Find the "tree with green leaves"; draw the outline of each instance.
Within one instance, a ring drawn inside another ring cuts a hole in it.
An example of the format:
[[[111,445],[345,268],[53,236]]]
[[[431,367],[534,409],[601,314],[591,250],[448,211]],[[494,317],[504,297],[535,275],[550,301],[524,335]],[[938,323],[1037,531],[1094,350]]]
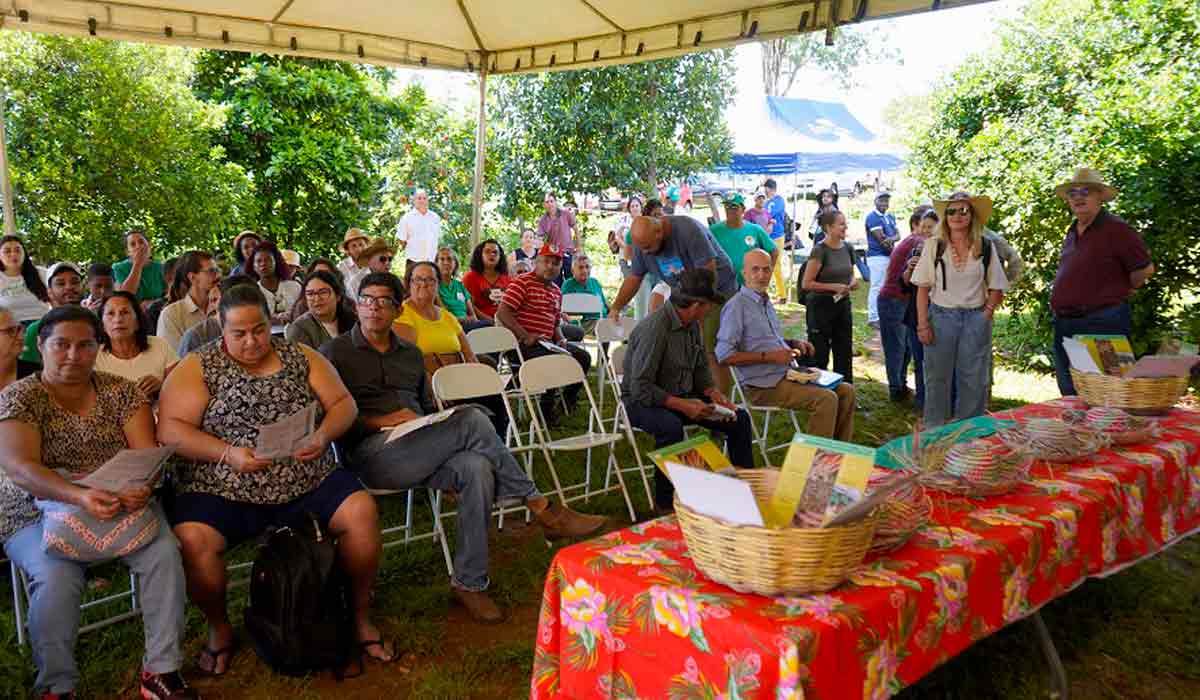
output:
[[[74,39],[6,32],[0,38],[0,87],[7,95],[7,124],[16,221],[39,260],[111,261],[125,257],[121,234],[132,225],[144,228],[164,255],[190,248],[214,248],[229,232],[254,221],[249,181],[240,167],[227,162],[221,149],[212,145],[211,137],[224,124],[222,111],[195,98],[188,84],[195,54],[187,50],[90,39]]]
[[[656,182],[705,171],[728,162],[733,142],[723,116],[724,108],[733,101],[734,61],[728,49],[630,65],[499,78],[494,81],[495,149],[501,161],[499,177],[504,213],[518,218],[531,217],[541,205],[543,192],[597,192],[610,188],[650,191]]]
[[[853,69],[861,65],[882,61],[901,62],[897,48],[887,45],[882,30],[878,27],[845,26],[832,31],[832,44],[827,44],[825,32],[812,32],[784,38],[768,40],[761,43],[761,63],[764,94],[771,96],[788,96],[801,70],[814,69],[830,74],[841,88],[853,87]]]
[[[194,84],[196,94],[228,111],[219,139],[230,159],[248,171],[255,185],[258,224],[267,236],[308,256],[334,252],[346,227],[365,224],[381,181],[378,154],[386,145],[394,127],[410,122],[413,111],[403,102],[386,96],[387,73],[338,62],[232,52],[202,52],[198,60]]]
[[[1021,17],[1001,28],[994,49],[967,62],[942,81],[931,97],[931,111],[909,135],[909,169],[925,197],[963,188],[991,196],[996,203],[992,226],[1010,237],[1030,265],[1029,281],[1010,295],[1029,354],[1045,353],[1050,341],[1049,296],[1070,214],[1052,191],[1078,165],[1097,167],[1120,194],[1108,207],[1143,234],[1157,271],[1132,298],[1135,350],[1153,349],[1166,330],[1188,327],[1193,340],[1200,329],[1194,302],[1200,292],[1200,251],[1195,225],[1200,219],[1200,198],[1195,196],[1195,183],[1200,180],[1200,9],[1193,0],[1037,0],[1024,9]]]

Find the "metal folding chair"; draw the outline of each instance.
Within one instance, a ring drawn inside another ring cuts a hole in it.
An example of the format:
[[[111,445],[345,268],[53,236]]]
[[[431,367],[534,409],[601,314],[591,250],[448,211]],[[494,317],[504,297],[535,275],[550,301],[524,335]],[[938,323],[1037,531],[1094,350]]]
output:
[[[142,611],[138,595],[138,584],[136,575],[130,570],[130,589],[82,603],[79,608],[81,616],[90,609],[119,601],[128,597],[130,604],[129,609],[82,626],[77,630],[82,633],[102,628],[140,615]],[[25,573],[15,563],[10,561],[11,584],[13,591],[14,614],[18,646],[27,644],[27,611],[29,595],[29,581]]]
[[[621,317],[619,321],[615,322],[607,318],[602,318],[597,322],[595,330],[596,341],[599,345],[597,368],[601,384],[601,389],[598,402],[600,411],[603,415],[607,392],[602,388],[608,377],[607,366],[611,360],[603,350],[604,344],[625,343],[636,325],[636,321],[628,317]]]
[[[601,378],[601,396],[607,391],[611,390],[614,398],[613,432],[623,431],[627,439],[634,448],[636,467],[619,468],[623,473],[636,472],[640,477],[646,492],[648,503],[654,504],[653,493],[646,465],[637,447],[633,427],[620,397],[620,385],[624,370],[626,346],[620,345],[612,349],[611,356],[604,367],[605,374]],[[609,482],[606,474],[605,486],[608,487]],[[648,469],[653,470],[655,466],[651,464]]]
[[[445,532],[442,526],[442,516],[440,508],[441,493],[433,489],[425,489],[429,498],[433,521],[432,529],[428,532],[416,533],[414,523],[414,500],[415,488],[408,489],[367,489],[374,498],[399,495],[405,496],[405,513],[401,524],[380,529],[380,534],[384,539],[382,548],[386,549],[399,545],[407,545],[413,542],[432,539],[439,543],[449,575],[453,576],[453,563]]]
[[[731,401],[743,407],[749,413],[754,443],[758,446],[766,467],[771,465],[768,453],[789,447],[791,441],[790,437],[781,443],[773,446],[769,445],[770,424],[772,415],[776,413],[786,413],[790,418],[793,428],[793,433],[802,432],[794,410],[783,407],[751,404],[740,382],[737,370],[732,368],[733,384]],[[755,420],[755,413],[762,413],[763,417],[761,431]]]
[[[527,360],[520,369],[519,376],[524,401],[531,417],[530,430],[532,445],[542,453],[553,480],[556,492],[564,503],[619,489],[624,497],[631,519],[636,521],[636,514],[622,472],[616,462],[615,444],[628,438],[631,449],[637,454],[637,447],[630,433],[606,432],[604,422],[598,410],[594,396],[580,365],[573,357],[565,355],[552,355]],[[555,439],[551,435],[539,403],[533,400],[534,394],[554,389],[559,389],[578,383],[582,384],[582,390],[587,399],[588,422],[587,431],[580,435]],[[575,451],[586,450],[586,462],[584,482],[564,489],[553,461],[552,453],[558,451]],[[591,449],[608,446],[607,475],[615,471],[618,485],[595,489],[591,486]],[[567,497],[567,490],[583,492]]]

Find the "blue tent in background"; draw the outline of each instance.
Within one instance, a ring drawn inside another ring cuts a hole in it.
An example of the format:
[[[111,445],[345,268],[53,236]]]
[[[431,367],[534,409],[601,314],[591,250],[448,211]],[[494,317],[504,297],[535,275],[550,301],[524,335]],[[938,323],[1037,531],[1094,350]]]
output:
[[[733,160],[725,170],[741,174],[775,174],[833,173],[856,170],[872,171],[895,170],[903,164],[903,160],[849,112],[843,104],[805,99],[767,97],[752,109],[741,109],[729,116],[735,139]]]

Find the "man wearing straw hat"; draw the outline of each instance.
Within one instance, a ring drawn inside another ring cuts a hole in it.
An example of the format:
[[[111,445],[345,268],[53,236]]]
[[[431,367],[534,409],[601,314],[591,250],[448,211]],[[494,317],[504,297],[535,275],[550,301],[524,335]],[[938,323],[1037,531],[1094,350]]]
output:
[[[1103,207],[1116,196],[1116,190],[1104,181],[1097,170],[1080,167],[1070,180],[1058,186],[1054,192],[1065,200],[1075,218],[1067,230],[1050,299],[1054,320],[1054,346],[1057,383],[1063,396],[1076,394],[1062,340],[1077,334],[1116,334],[1128,336],[1132,333],[1131,312],[1127,300],[1133,290],[1142,286],[1155,270],[1149,251],[1140,235],[1124,221]]]
[[[346,293],[353,299],[357,297],[357,281],[366,274],[365,262],[361,268],[357,261],[358,256],[369,243],[369,236],[359,228],[351,227],[345,232],[341,246],[342,250],[346,253],[346,257],[338,263],[337,268],[340,273],[345,284]]]

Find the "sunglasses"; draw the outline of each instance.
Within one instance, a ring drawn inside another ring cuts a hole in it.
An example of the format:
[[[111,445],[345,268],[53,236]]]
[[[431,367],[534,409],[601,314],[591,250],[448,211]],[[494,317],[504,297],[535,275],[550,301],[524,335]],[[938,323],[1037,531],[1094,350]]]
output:
[[[947,208],[945,212],[947,216],[955,216],[960,215],[965,216],[969,215],[972,211],[970,207],[965,206],[961,207]]]
[[[380,263],[381,262],[387,264],[387,263],[391,263],[394,258],[391,256],[379,256]]]
[[[1069,197],[1087,197],[1091,192],[1090,187],[1076,187],[1074,188],[1070,188],[1067,192]]]

